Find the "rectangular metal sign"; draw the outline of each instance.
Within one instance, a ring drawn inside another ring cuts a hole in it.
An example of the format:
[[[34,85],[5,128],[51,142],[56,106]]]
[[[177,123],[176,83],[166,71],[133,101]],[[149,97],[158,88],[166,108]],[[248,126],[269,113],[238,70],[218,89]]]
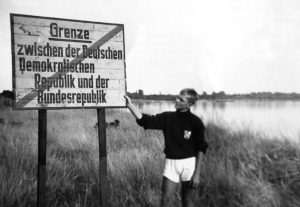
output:
[[[124,24],[116,24],[84,21],[14,14],[11,14],[12,59],[13,73],[14,109],[83,108],[110,107],[126,107],[124,96],[126,92],[125,53],[124,30]]]

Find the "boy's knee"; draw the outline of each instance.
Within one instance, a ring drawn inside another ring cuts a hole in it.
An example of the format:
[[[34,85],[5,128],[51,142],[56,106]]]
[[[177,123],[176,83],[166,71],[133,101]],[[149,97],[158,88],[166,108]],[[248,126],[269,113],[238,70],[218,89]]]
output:
[[[182,206],[185,207],[192,207],[193,205],[193,199],[191,197],[187,197],[185,196],[183,197],[182,198]]]
[[[187,182],[186,184],[188,185],[182,185],[182,206],[185,207],[189,207],[193,206],[194,189],[190,187],[190,186]]]
[[[161,203],[161,207],[166,207],[171,206],[172,200],[172,196],[162,196]]]

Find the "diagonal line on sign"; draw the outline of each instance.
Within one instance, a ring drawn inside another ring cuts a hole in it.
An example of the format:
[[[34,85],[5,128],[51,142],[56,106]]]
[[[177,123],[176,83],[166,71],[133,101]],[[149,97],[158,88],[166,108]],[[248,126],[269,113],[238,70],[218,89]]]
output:
[[[100,47],[107,42],[113,37],[121,31],[122,31],[123,27],[124,26],[116,26],[116,27],[104,36],[89,47],[88,49],[95,49],[98,47]],[[20,108],[28,103],[32,100],[37,96],[37,90],[43,90],[43,91],[47,89],[47,87],[42,87],[38,89],[32,89],[31,92],[26,95],[18,101],[16,103],[17,107],[15,108]],[[73,59],[70,63],[77,64],[81,62],[86,58],[83,57],[83,53],[81,53],[78,58]],[[50,77],[58,77],[59,75],[63,75],[67,73],[65,72],[57,72]]]

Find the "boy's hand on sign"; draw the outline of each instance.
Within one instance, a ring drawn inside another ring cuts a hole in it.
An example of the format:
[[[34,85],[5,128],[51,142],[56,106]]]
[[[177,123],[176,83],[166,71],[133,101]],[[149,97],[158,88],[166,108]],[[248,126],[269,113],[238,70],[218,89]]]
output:
[[[128,108],[131,112],[137,119],[141,119],[142,117],[142,115],[139,111],[139,110],[134,107],[134,104],[133,106],[131,100],[126,94],[124,97],[126,101],[126,104]]]
[[[133,105],[132,104],[131,99],[126,95],[124,97],[126,101],[127,106]]]

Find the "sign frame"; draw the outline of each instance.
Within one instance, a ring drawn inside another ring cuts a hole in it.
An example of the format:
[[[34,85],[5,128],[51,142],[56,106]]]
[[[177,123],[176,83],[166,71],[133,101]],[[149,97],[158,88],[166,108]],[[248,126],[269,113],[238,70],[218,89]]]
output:
[[[13,109],[16,110],[34,110],[45,109],[49,110],[64,109],[89,109],[110,108],[126,108],[126,101],[124,101],[124,105],[120,106],[77,106],[55,107],[49,107],[45,106],[37,107],[28,107],[20,108],[16,107],[16,57],[15,52],[14,23],[14,17],[21,17],[36,18],[49,20],[53,20],[74,22],[94,24],[102,24],[112,26],[117,26],[122,27],[121,32],[122,30],[123,40],[123,49],[124,55],[123,53],[124,73],[124,84],[125,88],[124,95],[128,94],[127,93],[127,85],[126,64],[126,58],[125,37],[125,31],[124,24],[116,23],[99,22],[93,21],[82,20],[72,19],[63,18],[51,17],[40,16],[30,15],[20,14],[14,13],[10,13],[11,38],[11,42],[12,64],[12,86],[14,95],[13,102]]]

